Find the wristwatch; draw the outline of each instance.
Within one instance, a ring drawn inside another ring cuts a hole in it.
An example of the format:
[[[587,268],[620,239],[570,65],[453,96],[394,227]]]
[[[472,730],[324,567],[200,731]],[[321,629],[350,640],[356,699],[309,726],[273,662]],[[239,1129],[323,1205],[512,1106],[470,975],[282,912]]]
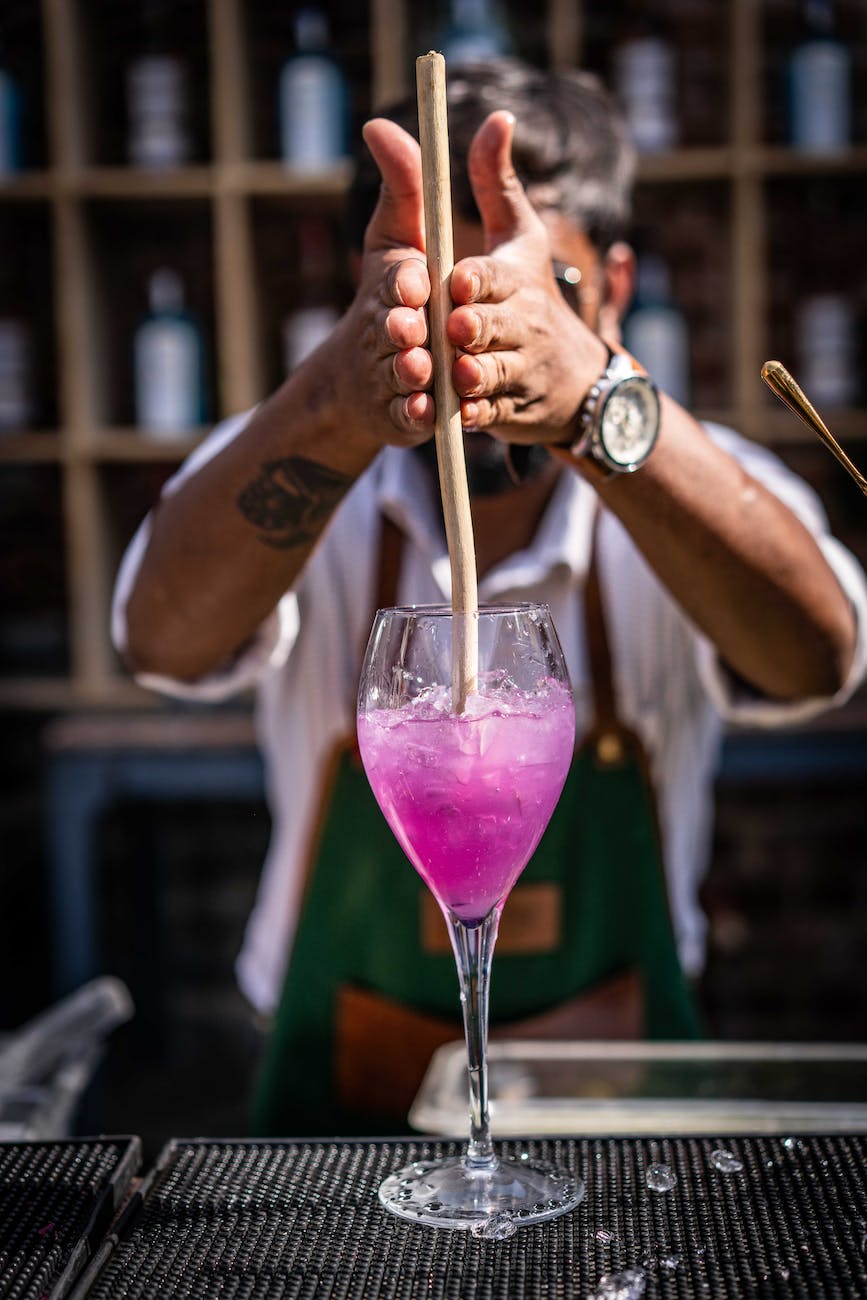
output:
[[[584,398],[577,415],[577,435],[558,446],[576,458],[589,457],[603,467],[607,475],[635,472],[647,460],[657,440],[660,422],[660,402],[657,387],[640,369],[628,353],[609,350],[609,361],[603,373]]]

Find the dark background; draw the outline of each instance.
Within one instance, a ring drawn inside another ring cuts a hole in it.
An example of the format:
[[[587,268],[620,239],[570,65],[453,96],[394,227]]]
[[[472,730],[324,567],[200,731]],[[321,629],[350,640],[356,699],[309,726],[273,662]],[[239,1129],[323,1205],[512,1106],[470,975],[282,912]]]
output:
[[[137,1006],[136,1019],[117,1033],[79,1118],[81,1130],[136,1131],[155,1145],[169,1135],[242,1134],[259,1045],[258,1031],[234,984],[233,967],[268,837],[269,815],[260,798],[168,798],[110,805],[98,823],[93,868],[100,905],[98,932],[101,968],[127,980]],[[867,694],[809,728],[783,736],[742,735],[730,738],[720,779],[712,866],[703,893],[710,921],[709,963],[699,991],[710,1033],[726,1039],[861,1041],[867,1024],[867,876],[864,845],[867,834]],[[60,717],[83,710],[80,698],[17,700],[9,689],[0,698],[0,1035],[21,1024],[58,996],[52,946],[46,793],[52,756],[45,737]],[[109,360],[97,415],[108,426],[131,420],[127,335],[142,308],[132,284],[170,247],[182,259],[205,337],[211,416],[219,415],[209,245],[213,233],[208,199],[176,201],[93,201],[86,215],[100,312],[96,327]],[[0,683],[21,673],[61,679],[70,669],[63,488],[58,467],[35,458],[26,464],[0,459]],[[730,288],[725,269],[732,213],[725,183],[697,178],[676,188],[638,186],[635,242],[670,259],[675,295],[691,323],[695,403],[710,414],[733,405]],[[770,177],[764,195],[768,266],[768,332],[779,356],[792,354],[792,302],[815,284],[853,294],[862,327],[867,296],[862,267],[866,169],[853,167],[843,174]],[[37,428],[51,430],[61,423],[53,310],[54,269],[48,208],[36,198],[5,202],[0,182],[0,313],[30,301],[37,346]],[[670,0],[653,7],[680,47],[680,101],[685,149],[721,146],[726,141],[727,27],[732,8],[705,0]],[[124,166],[123,68],[138,39],[140,16],[134,0],[77,0],[92,76],[91,166]],[[296,262],[314,204],[276,194],[255,197],[251,207],[270,385],[280,377],[277,322],[301,289]],[[243,6],[251,74],[251,159],[274,159],[278,143],[272,84],[291,45],[291,7],[260,0]],[[25,91],[25,163],[36,170],[49,164],[39,6],[11,0],[0,8],[0,42]],[[867,562],[867,503],[822,446],[794,434],[776,450],[818,490],[838,536]],[[759,74],[766,145],[785,144],[785,60],[800,31],[796,0],[769,0],[762,7],[764,46]],[[173,464],[104,466],[112,549],[119,552]],[[189,56],[195,90],[191,120],[196,164],[210,161],[205,4],[187,0],[174,6],[176,41]],[[357,124],[369,113],[370,54],[366,44],[366,7],[335,1],[329,8]],[[586,62],[607,75],[613,46],[634,28],[644,6],[589,1],[584,5]],[[860,0],[837,4],[840,27],[853,52],[855,149],[866,147],[867,20]],[[324,266],[307,269],[345,302],[349,273],[341,257],[339,208],[329,199],[317,214],[325,235]],[[539,64],[547,58],[543,21],[517,2],[505,6],[517,49]],[[843,418],[854,460],[867,463],[863,378],[857,407]],[[426,50],[429,37],[411,5],[410,44]],[[861,327],[856,351],[864,377],[866,331]],[[135,709],[179,711],[154,700]]]

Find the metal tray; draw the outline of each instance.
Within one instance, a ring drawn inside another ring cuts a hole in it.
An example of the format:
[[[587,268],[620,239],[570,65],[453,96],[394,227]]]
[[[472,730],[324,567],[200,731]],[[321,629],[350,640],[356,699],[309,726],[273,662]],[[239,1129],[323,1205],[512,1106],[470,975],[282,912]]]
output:
[[[675,1133],[710,1133],[867,1132],[867,1047],[856,1044],[566,1042],[499,1040],[488,1045],[491,1128],[494,1135],[627,1135]],[[437,1049],[408,1116],[413,1127],[423,1133],[461,1137],[468,1132],[468,1096],[465,1046],[457,1041]]]

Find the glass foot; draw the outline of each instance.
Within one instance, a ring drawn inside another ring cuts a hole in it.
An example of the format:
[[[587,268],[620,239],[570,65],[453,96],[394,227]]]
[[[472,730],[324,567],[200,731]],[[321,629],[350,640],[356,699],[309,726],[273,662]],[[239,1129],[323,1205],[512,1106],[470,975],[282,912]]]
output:
[[[474,1230],[479,1236],[506,1237],[517,1228],[551,1219],[572,1209],[584,1199],[585,1189],[582,1180],[565,1169],[541,1161],[493,1159],[491,1163],[480,1166],[469,1165],[464,1157],[451,1157],[442,1160],[417,1162],[397,1171],[384,1180],[379,1190],[379,1200],[390,1212],[411,1221],[439,1228]]]

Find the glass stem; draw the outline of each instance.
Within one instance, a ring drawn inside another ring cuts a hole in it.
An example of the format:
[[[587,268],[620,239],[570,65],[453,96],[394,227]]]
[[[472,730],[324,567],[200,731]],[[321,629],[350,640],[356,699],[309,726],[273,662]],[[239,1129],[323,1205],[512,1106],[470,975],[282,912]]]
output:
[[[468,1060],[470,1107],[470,1136],[465,1164],[479,1168],[490,1167],[495,1161],[489,1128],[487,1045],[490,972],[501,910],[495,907],[484,920],[475,926],[469,926],[450,914],[446,916],[458,971]]]

